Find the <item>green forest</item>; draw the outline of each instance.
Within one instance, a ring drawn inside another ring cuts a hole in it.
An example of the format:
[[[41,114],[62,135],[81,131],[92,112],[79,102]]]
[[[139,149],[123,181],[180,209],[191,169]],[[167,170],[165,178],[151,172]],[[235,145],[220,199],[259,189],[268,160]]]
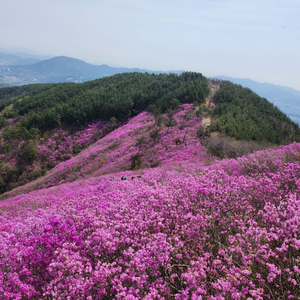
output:
[[[123,121],[147,109],[154,112],[163,112],[177,107],[182,103],[194,103],[198,105],[203,103],[209,92],[208,80],[199,73],[186,72],[180,75],[172,74],[160,74],[160,75],[136,73],[121,74],[83,83],[42,84],[0,89],[0,129],[3,128],[3,138],[7,140],[16,138],[26,140],[34,138],[41,132],[61,127],[79,127],[97,120],[110,120],[112,117],[119,121]],[[298,125],[294,123],[276,107],[265,99],[260,97],[249,89],[224,81],[215,95],[213,100],[216,105],[212,112],[213,121],[210,131],[218,131],[225,135],[244,140],[267,141],[278,144],[285,144],[295,140],[299,140],[300,133]],[[13,125],[7,127],[8,119],[14,119]]]
[[[213,119],[211,131],[215,131],[220,132],[224,135],[232,137],[241,140],[267,141],[276,144],[287,144],[293,141],[299,141],[300,135],[299,126],[295,123],[270,102],[265,99],[260,97],[249,89],[232,83],[228,81],[221,81],[220,88],[214,96],[214,101],[216,105],[213,111]]]
[[[202,104],[209,93],[209,89],[207,79],[199,73],[186,72],[180,75],[172,74],[163,74],[157,75],[144,73],[130,73],[117,75],[83,83],[41,84],[0,89],[0,129],[6,127],[9,119],[16,119],[13,125],[5,129],[2,135],[6,138],[15,138],[17,134],[22,139],[30,139],[39,131],[45,131],[60,127],[80,127],[96,120],[110,120],[113,116],[116,120],[123,121],[146,109],[157,112],[163,112],[175,108],[182,103],[191,103]],[[213,119],[211,130],[239,139],[248,140],[267,141],[278,144],[285,144],[295,140],[299,140],[300,133],[298,125],[294,123],[276,107],[265,99],[260,97],[249,89],[225,81],[220,83],[220,88],[215,95],[213,101],[217,104],[212,113]]]
[[[24,95],[7,99],[0,101],[0,111],[3,119],[14,118],[20,118],[19,125],[27,129],[36,128],[42,130],[48,130],[63,125],[71,126],[84,125],[95,120],[101,119],[108,120],[113,117],[119,120],[124,120],[152,106],[163,113],[169,108],[173,108],[181,103],[194,102],[202,103],[209,92],[207,81],[205,77],[198,73],[184,73],[179,76],[175,74],[165,75],[167,74],[156,75],[152,74],[131,73],[127,74],[121,74],[101,79],[79,84],[75,83],[65,83],[46,86],[42,89],[38,89]]]

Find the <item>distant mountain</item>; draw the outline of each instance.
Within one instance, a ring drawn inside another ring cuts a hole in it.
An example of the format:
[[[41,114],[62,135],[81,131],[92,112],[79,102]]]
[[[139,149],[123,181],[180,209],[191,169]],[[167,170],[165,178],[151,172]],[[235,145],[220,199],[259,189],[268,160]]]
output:
[[[258,94],[258,95],[267,99],[274,104],[281,110],[285,113],[296,123],[300,124],[300,92],[292,88],[276,85],[268,83],[260,83],[247,78],[234,78],[225,76],[221,75],[223,76],[219,76],[213,77],[222,80],[227,80],[232,82],[249,88]]]
[[[20,65],[28,65],[36,63],[40,61],[39,59],[33,58],[23,58],[13,54],[9,54],[1,52],[0,53],[0,66]]]
[[[0,83],[0,89],[5,88],[11,87],[11,85],[10,84]]]
[[[21,85],[33,83],[48,83],[71,82],[82,82],[113,75],[120,73],[137,72],[143,73],[147,72],[157,74],[164,73],[159,71],[152,71],[144,69],[132,68],[121,68],[111,67],[107,65],[100,65],[98,66],[90,64],[80,60],[64,56],[60,56],[45,60],[29,65],[3,65],[0,71],[0,83],[4,83],[14,85]],[[181,71],[174,71],[174,73],[181,73]]]

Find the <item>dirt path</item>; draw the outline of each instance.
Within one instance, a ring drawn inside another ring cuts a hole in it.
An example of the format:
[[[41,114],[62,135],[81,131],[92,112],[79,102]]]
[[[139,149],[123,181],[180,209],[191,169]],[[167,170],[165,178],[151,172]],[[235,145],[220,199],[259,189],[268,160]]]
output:
[[[214,96],[216,92],[220,87],[220,84],[218,83],[214,83],[210,81],[209,80],[209,85],[210,91],[209,95],[206,97],[205,101],[205,105],[209,107],[212,102]]]
[[[211,125],[211,117],[205,117],[207,118],[202,118],[201,124],[204,129],[205,129]]]
[[[211,107],[211,103],[213,103],[213,98],[216,92],[220,87],[219,83],[214,83],[210,81],[209,80],[209,85],[210,91],[209,95],[206,97],[205,101],[205,105],[210,108]],[[208,116],[204,118],[203,117],[202,122],[201,122],[204,129],[210,126],[211,124],[211,118],[212,117]]]

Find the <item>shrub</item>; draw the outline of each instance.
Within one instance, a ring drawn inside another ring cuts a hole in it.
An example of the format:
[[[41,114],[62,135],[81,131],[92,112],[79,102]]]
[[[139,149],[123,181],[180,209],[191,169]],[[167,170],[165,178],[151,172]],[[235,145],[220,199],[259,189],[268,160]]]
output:
[[[142,162],[142,154],[138,153],[135,153],[137,154],[131,156],[131,165],[130,169],[133,170],[135,170],[141,168]]]
[[[153,168],[158,167],[161,161],[162,160],[156,159],[152,162],[151,161],[150,167]]]
[[[265,149],[271,147],[271,143],[240,140],[237,140],[233,138],[227,137],[216,136],[212,136],[206,139],[205,139],[203,143],[207,150],[209,155],[218,157],[223,158],[234,158],[242,156],[256,151]]]
[[[153,143],[154,145],[159,137],[160,132],[159,128],[157,128],[153,129],[149,134],[149,136],[152,140],[153,138]]]
[[[0,193],[2,193],[6,191],[6,184],[2,176],[0,176]]]
[[[178,125],[178,123],[172,115],[170,115],[166,120],[165,118],[164,125],[168,128],[168,132],[170,127],[174,127],[174,126]]]
[[[147,141],[145,137],[143,136],[142,136],[136,140],[136,142],[135,147],[136,145],[139,149],[139,153],[142,149],[142,148],[146,146],[147,145]]]
[[[25,144],[21,151],[18,155],[18,165],[21,165],[32,164],[36,158],[38,154],[37,146],[33,143],[31,142]]]

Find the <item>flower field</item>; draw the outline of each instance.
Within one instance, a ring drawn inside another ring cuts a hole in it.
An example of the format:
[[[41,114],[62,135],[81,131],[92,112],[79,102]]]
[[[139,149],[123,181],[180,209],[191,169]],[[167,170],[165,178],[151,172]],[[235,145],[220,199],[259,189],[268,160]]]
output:
[[[296,143],[273,150],[261,151],[237,159],[218,161],[206,168],[203,162],[206,158],[200,156],[200,152],[204,153],[201,145],[192,144],[192,140],[187,140],[187,151],[177,149],[165,162],[154,168],[126,171],[116,167],[112,178],[111,173],[92,170],[92,176],[65,183],[59,182],[53,187],[15,196],[0,202],[0,299],[183,299],[300,299],[300,144]],[[116,131],[98,143],[98,147],[117,139],[122,140],[122,133]],[[131,122],[121,130],[128,130],[126,137],[130,136],[130,126],[136,126]],[[128,174],[128,180],[119,180],[122,174]],[[89,153],[98,148],[89,148],[82,155]],[[112,146],[107,156],[116,153]],[[121,155],[110,161],[121,160]],[[161,146],[155,145],[157,154]],[[82,164],[82,168],[89,168],[88,164]]]

